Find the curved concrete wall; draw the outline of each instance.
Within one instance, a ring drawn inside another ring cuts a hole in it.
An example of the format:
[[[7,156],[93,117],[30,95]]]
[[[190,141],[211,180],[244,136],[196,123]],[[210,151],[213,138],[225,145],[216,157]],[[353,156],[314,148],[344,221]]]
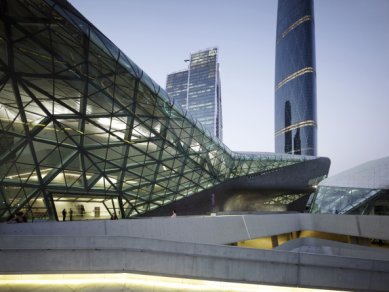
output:
[[[0,235],[55,235],[78,236],[127,236],[184,242],[218,244],[226,244],[256,238],[304,230],[310,230],[340,234],[352,236],[389,240],[389,216],[338,215],[324,214],[310,214],[276,214],[221,216],[200,216],[171,218],[167,217],[158,217],[142,219],[111,221],[112,220],[31,223],[19,224],[0,224]]]
[[[0,224],[0,273],[5,274],[46,273],[67,273],[132,272],[205,279],[305,287],[375,291],[386,291],[389,286],[389,256],[378,258],[375,249],[373,257],[369,257],[369,248],[362,253],[347,251],[347,254],[331,255],[273,250],[260,250],[220,245],[227,243],[302,230],[313,230],[340,233],[348,235],[389,239],[389,217],[381,216],[356,216],[297,214],[270,214],[268,215],[245,215],[229,216],[160,218],[112,221],[54,222],[18,224]]]

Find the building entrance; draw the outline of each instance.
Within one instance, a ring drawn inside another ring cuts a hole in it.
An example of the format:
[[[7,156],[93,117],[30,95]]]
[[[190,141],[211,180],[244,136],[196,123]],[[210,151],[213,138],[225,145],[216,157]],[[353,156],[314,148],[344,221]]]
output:
[[[53,194],[53,199],[57,215],[59,221],[69,221],[92,220],[111,219],[116,217],[119,218],[120,216],[119,212],[117,199],[115,199],[104,197],[85,197],[73,196],[57,194]]]

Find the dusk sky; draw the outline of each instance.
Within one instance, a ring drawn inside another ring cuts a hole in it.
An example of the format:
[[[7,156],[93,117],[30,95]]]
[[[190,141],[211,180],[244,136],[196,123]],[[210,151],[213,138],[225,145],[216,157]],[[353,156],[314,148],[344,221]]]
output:
[[[188,58],[190,53],[215,46],[219,47],[219,61],[221,69],[222,103],[224,130],[224,143],[232,150],[274,152],[274,79],[277,0],[144,0],[140,1],[130,0],[69,0],[75,7],[153,79],[165,89],[167,74],[186,68],[184,60]],[[315,7],[318,138],[318,155],[329,157],[331,161],[330,176],[369,160],[389,156],[389,0],[315,0]]]

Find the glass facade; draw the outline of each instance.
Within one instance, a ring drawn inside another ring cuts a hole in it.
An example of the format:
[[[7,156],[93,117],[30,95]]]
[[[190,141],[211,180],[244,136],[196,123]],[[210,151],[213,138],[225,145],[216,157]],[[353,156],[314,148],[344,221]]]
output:
[[[60,217],[63,202],[71,202],[78,213],[84,215],[84,205],[93,203],[95,218],[103,211],[121,218],[128,218],[139,215],[222,183],[230,179],[254,173],[267,172],[307,160],[312,157],[268,153],[258,154],[238,154],[231,151],[206,131],[204,127],[174,103],[167,93],[74,8],[67,1],[53,0],[2,0],[0,31],[0,221],[4,221],[22,210],[28,217],[56,220]],[[200,81],[204,66],[201,54],[192,60]],[[217,76],[216,64],[210,72]],[[215,109],[210,101],[210,109]],[[214,89],[217,85],[216,76]]]
[[[367,214],[364,212],[370,212],[370,207],[368,203],[380,195],[381,190],[377,189],[355,188],[320,186],[314,196],[314,203],[312,204],[310,212],[318,214],[322,213],[327,214],[348,214],[352,213],[363,214]]]
[[[185,70],[168,75],[166,85],[166,90],[171,98],[174,100],[175,104],[177,104],[187,111],[188,107],[188,70]]]
[[[348,214],[364,214],[389,215],[389,157],[384,157],[379,159],[369,161],[330,177],[318,183],[318,187],[313,197],[311,208],[311,213],[325,213]]]
[[[189,66],[188,70],[182,71],[168,75],[167,80],[166,90],[170,97],[176,99],[176,102],[191,114],[193,118],[197,120],[214,136],[222,140],[222,121],[221,98],[220,80],[218,58],[218,48],[212,48],[191,54]]]
[[[317,155],[317,131],[316,108],[316,75],[313,0],[279,0],[278,4],[277,27],[276,50],[275,89],[275,151],[279,153],[284,153],[308,155]]]

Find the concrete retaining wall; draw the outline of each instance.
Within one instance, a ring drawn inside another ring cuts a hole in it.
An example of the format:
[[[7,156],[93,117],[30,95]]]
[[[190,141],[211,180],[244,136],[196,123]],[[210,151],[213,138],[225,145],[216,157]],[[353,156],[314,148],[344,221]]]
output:
[[[223,244],[303,230],[312,230],[361,237],[389,240],[389,216],[330,215],[296,214],[268,214],[262,215],[213,216],[181,217],[174,218],[166,217],[159,217],[143,219],[113,221],[109,220],[89,221],[54,222],[16,224],[0,224],[0,235],[54,235],[87,236],[127,236],[197,243]]]
[[[205,279],[293,286],[378,291],[386,291],[389,286],[389,261],[384,257],[361,258],[359,252],[335,255],[314,254],[273,250],[258,250],[220,245],[238,241],[302,230],[312,230],[383,239],[389,239],[389,216],[316,215],[306,214],[267,214],[261,215],[160,218],[136,219],[138,220],[53,222],[17,224],[0,224],[0,273],[7,274],[22,273],[85,273],[132,272]]]
[[[259,250],[225,246],[210,245],[124,237],[107,237],[103,236],[91,237],[31,236],[6,236],[5,240],[0,243],[1,274],[27,273],[95,273],[126,272],[149,273],[159,275],[264,284],[310,287],[381,291],[386,291],[389,286],[389,261],[372,260],[267,250]],[[14,247],[11,242],[17,242]]]

